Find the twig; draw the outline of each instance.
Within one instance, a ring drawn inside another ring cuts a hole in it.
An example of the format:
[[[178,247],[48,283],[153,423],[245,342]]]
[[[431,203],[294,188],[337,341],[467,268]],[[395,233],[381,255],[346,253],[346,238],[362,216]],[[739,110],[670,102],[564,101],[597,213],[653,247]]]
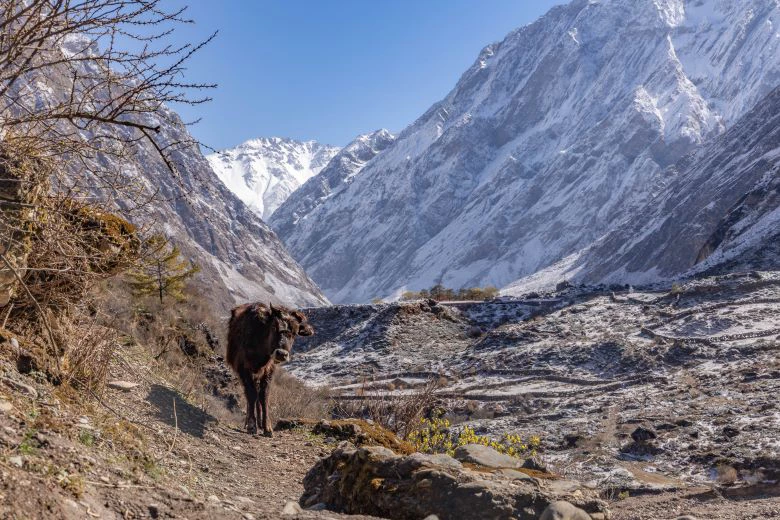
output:
[[[9,303],[9,308],[7,312],[1,328],[5,329],[9,318],[14,306],[14,303]]]
[[[58,373],[61,373],[61,369],[59,357],[57,353],[57,347],[52,330],[44,313],[38,302],[32,294],[30,290],[21,277],[16,269],[5,256],[4,254],[0,253],[0,258],[9,270],[11,271],[18,282],[25,290],[28,296],[32,301],[41,318],[41,321],[48,334],[48,339],[52,353],[55,359]]]

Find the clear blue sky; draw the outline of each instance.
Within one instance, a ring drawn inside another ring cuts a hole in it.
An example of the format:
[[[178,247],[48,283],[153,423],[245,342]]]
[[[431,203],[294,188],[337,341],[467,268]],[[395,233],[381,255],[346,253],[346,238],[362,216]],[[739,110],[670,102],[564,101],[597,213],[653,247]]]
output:
[[[192,107],[175,107],[186,120],[203,119],[190,130],[204,143],[218,149],[233,146],[253,137],[276,136],[318,140],[327,144],[344,145],[356,135],[382,128],[399,132],[449,91],[485,45],[502,39],[509,31],[532,22],[561,0],[179,0],[190,5],[189,15],[198,23],[175,36],[181,41],[205,36],[215,29],[221,31],[216,40],[192,59],[187,75],[189,80],[218,83],[211,104]]]

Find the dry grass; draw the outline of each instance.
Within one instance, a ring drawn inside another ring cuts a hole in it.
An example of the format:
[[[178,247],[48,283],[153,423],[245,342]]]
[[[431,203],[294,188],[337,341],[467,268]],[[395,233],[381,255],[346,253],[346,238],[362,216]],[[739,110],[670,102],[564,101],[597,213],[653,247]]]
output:
[[[311,388],[289,374],[282,368],[276,370],[271,387],[271,417],[275,419],[284,418],[321,419],[329,418],[333,403],[329,390],[322,388]]]
[[[402,438],[406,438],[417,426],[421,418],[429,414],[436,408],[437,400],[435,393],[439,386],[438,380],[430,379],[423,385],[408,393],[395,393],[386,390],[370,391],[366,388],[367,382],[356,393],[364,397],[358,400],[336,399],[333,416],[339,418],[352,418],[369,419],[393,432]]]

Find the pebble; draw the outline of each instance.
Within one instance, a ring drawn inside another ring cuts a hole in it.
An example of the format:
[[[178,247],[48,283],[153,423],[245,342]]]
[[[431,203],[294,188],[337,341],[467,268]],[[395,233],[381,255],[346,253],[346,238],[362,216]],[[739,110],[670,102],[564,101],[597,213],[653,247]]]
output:
[[[4,400],[0,400],[0,412],[5,413],[7,413],[13,410],[13,405],[9,402]]]
[[[303,512],[303,510],[300,505],[296,502],[288,501],[285,505],[282,511],[282,515],[289,515],[287,516],[297,515]]]
[[[11,338],[10,341],[10,346],[13,348],[18,350],[20,345],[19,344],[18,340],[15,338]]]
[[[18,392],[26,395],[34,399],[38,397],[38,391],[33,387],[24,383],[6,377],[0,378],[0,379],[4,384],[5,384]]]
[[[128,392],[135,388],[140,384],[132,382],[120,380],[115,380],[107,383],[107,386],[113,389],[119,390],[123,391]]]
[[[216,503],[220,502],[220,499],[215,495],[210,495],[207,497],[207,501],[209,502]]]
[[[21,456],[13,456],[8,459],[9,463],[18,468],[21,468],[23,465],[23,460]]]

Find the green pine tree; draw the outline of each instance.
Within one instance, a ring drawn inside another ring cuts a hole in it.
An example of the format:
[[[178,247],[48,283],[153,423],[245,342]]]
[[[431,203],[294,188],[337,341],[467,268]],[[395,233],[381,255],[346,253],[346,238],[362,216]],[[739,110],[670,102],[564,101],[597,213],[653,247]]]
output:
[[[130,279],[129,284],[134,296],[157,296],[162,304],[165,296],[169,296],[180,302],[185,300],[184,289],[188,280],[201,270],[198,266],[182,258],[180,249],[161,235],[154,235],[145,242],[143,254],[137,268],[129,272]]]

